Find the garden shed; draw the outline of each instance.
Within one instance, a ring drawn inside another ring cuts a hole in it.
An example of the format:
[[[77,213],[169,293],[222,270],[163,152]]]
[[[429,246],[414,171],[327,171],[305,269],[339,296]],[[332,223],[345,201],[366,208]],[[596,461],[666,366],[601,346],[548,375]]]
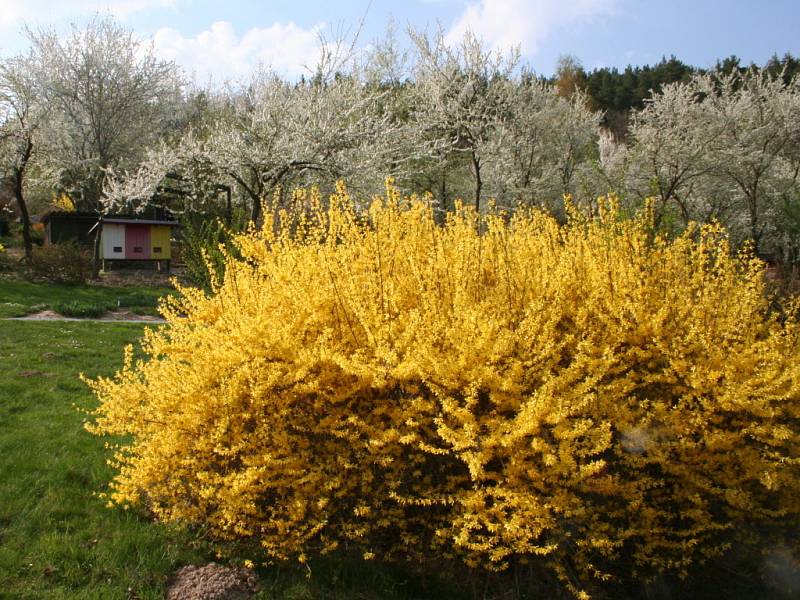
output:
[[[168,220],[153,220],[118,217],[104,217],[97,223],[101,228],[101,237],[100,256],[105,270],[106,261],[155,261],[159,269],[164,265],[169,271],[171,256],[171,246],[172,228],[178,224],[174,221]]]
[[[42,215],[40,222],[44,225],[45,243],[68,243],[72,242],[82,245],[92,245],[93,237],[90,233],[97,222],[98,217],[96,213],[90,212],[64,211],[51,211]]]

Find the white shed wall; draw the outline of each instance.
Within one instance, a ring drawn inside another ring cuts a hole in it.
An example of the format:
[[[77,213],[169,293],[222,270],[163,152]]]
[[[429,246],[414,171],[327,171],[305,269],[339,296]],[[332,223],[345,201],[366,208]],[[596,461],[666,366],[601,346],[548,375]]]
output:
[[[106,259],[121,259],[125,258],[125,226],[121,224],[104,224],[102,230],[102,248],[103,252],[102,257]]]

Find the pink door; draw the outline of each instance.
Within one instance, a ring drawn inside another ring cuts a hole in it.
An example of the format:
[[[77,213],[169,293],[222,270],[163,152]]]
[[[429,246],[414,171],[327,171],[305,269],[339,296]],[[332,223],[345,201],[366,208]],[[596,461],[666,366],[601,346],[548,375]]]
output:
[[[150,259],[151,255],[150,230],[150,225],[141,225],[125,224],[125,259],[141,260]]]

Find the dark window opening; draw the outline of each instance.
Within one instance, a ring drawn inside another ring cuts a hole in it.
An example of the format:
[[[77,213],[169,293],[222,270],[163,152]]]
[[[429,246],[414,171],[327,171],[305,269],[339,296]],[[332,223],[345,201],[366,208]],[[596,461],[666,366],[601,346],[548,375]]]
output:
[[[153,252],[156,253],[160,253],[162,252],[162,248],[160,247],[153,247]]]
[[[113,248],[113,252],[117,253],[119,252],[120,254],[123,250],[122,247],[118,246],[114,246]]]
[[[143,253],[143,248],[141,247],[134,247],[133,251],[135,252],[133,253]]]

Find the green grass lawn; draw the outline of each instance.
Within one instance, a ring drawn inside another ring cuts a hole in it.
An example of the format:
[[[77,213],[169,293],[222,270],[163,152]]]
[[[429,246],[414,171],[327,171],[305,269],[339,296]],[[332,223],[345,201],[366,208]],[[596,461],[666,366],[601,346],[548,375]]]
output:
[[[39,283],[0,278],[0,318],[23,316],[37,310],[51,309],[69,316],[97,316],[103,312],[119,307],[128,309],[137,314],[157,314],[156,307],[158,298],[173,291],[170,287],[137,287],[74,286]]]
[[[101,491],[111,475],[102,441],[83,430],[83,415],[76,408],[89,408],[94,402],[85,385],[76,377],[79,370],[89,375],[110,375],[120,364],[122,346],[137,339],[143,330],[141,325],[49,322],[5,322],[0,323],[0,534],[0,598],[161,598],[166,577],[176,567],[201,558],[184,537],[166,527],[148,522],[132,511],[110,510],[92,493]]]
[[[212,548],[189,533],[150,521],[138,511],[109,508],[94,494],[103,490],[112,476],[103,439],[93,436],[83,429],[84,414],[77,409],[90,409],[96,402],[86,386],[78,378],[79,371],[89,376],[110,375],[121,366],[123,345],[136,342],[145,327],[139,324],[18,321],[0,321],[0,599],[163,599],[165,582],[171,573],[185,564],[205,564],[215,558]],[[291,565],[261,570],[262,590],[258,599],[459,598],[463,596],[450,584],[371,561],[367,569],[361,560],[340,555],[311,561],[311,571]],[[235,549],[221,549],[239,565],[245,556]]]

